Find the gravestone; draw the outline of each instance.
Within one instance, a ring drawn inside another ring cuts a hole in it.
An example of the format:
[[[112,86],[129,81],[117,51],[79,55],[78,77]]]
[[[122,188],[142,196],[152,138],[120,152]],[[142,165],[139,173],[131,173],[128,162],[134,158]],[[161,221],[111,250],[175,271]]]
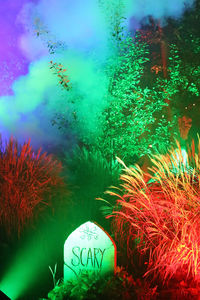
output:
[[[84,273],[91,273],[103,275],[108,273],[113,274],[116,266],[116,246],[114,242],[110,236],[100,227],[95,223],[88,221],[80,226],[74,231],[71,233],[65,242],[64,247],[64,281],[71,280],[79,276]]]

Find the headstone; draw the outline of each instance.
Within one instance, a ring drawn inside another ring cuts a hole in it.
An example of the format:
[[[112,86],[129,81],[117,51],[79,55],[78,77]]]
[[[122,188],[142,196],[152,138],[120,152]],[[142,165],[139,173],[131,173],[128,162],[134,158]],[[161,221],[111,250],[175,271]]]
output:
[[[91,273],[104,275],[109,273],[113,274],[116,266],[116,246],[114,242],[110,236],[100,227],[96,224],[92,222],[88,221],[80,226],[74,231],[71,233],[65,242],[64,247],[64,281],[71,280],[79,276],[83,273]]]

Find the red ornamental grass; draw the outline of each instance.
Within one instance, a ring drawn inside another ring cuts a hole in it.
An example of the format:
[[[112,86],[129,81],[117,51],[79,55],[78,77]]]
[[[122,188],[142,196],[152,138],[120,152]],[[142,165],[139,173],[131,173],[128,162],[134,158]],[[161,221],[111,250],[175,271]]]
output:
[[[52,188],[63,184],[61,177],[59,175],[62,169],[61,163],[54,159],[52,156],[45,153],[41,154],[41,149],[35,154],[30,145],[30,141],[19,148],[17,142],[11,138],[3,150],[1,139],[0,168],[0,223],[4,226],[7,233],[10,234],[14,231],[18,231],[18,236],[25,225],[33,216],[36,208],[41,208],[42,204],[48,205],[50,198],[50,192]]]
[[[179,144],[177,150],[173,150],[166,156],[158,155],[151,160],[154,166],[150,169],[148,174],[146,174],[137,166],[130,168],[125,167],[124,173],[121,177],[123,184],[121,185],[120,192],[108,191],[108,193],[117,197],[117,203],[112,214],[114,218],[114,227],[122,241],[126,238],[129,255],[132,255],[131,241],[137,239],[139,252],[142,254],[149,253],[148,269],[146,275],[151,274],[155,277],[159,277],[163,283],[169,282],[169,279],[176,279],[200,284],[200,163],[200,142],[196,154],[193,144],[189,156],[183,157]],[[151,179],[147,182],[144,179],[146,175]]]

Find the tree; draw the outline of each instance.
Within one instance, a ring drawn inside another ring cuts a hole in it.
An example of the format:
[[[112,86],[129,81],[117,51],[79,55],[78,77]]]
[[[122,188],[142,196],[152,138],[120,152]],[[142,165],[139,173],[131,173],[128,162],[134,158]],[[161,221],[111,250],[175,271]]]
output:
[[[118,156],[126,161],[132,162],[137,159],[147,154],[165,149],[170,145],[171,128],[173,127],[173,124],[165,118],[166,113],[166,109],[168,105],[165,100],[166,94],[162,87],[155,83],[151,88],[142,85],[144,75],[145,65],[149,60],[149,52],[148,47],[141,39],[139,35],[134,38],[130,37],[126,37],[120,44],[120,55],[118,59],[118,64],[114,76],[110,80],[110,84],[109,95],[110,99],[109,106],[104,112],[105,120],[103,134],[99,139],[99,144],[106,157]]]
[[[170,105],[173,113],[180,117],[185,116],[193,119],[193,123],[198,128],[200,124],[199,122],[200,102],[199,91],[200,85],[199,81],[200,69],[200,34],[199,30],[200,14],[200,0],[195,0],[193,7],[185,11],[182,17],[178,19],[169,19],[166,26],[163,29],[165,40],[168,44],[169,60],[169,68],[168,93],[170,94],[171,100]]]

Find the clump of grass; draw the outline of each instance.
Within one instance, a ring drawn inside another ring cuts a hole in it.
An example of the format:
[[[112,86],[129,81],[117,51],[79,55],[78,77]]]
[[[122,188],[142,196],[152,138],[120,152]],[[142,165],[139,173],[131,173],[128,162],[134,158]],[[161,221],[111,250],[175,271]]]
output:
[[[73,216],[75,219],[76,226],[82,222],[89,219],[94,219],[101,223],[101,221],[105,222],[105,218],[100,215],[99,211],[101,204],[100,202],[95,200],[98,197],[102,197],[105,190],[111,185],[118,183],[121,168],[120,164],[116,161],[112,160],[108,161],[99,150],[92,148],[90,150],[84,147],[77,147],[71,155],[72,156],[66,155],[65,162],[67,166],[68,178],[68,185],[71,192],[71,198],[72,202],[76,209],[73,208],[74,213],[71,217],[71,220]]]
[[[62,185],[63,181],[60,175],[62,168],[61,163],[54,159],[52,155],[48,155],[45,153],[41,154],[41,149],[36,153],[33,152],[30,142],[26,143],[21,147],[12,137],[9,141],[3,148],[1,137],[0,140],[0,224],[4,227],[7,234],[10,235],[17,230],[18,237],[25,226],[33,217],[37,209],[41,209],[44,205],[48,205],[53,193],[52,188],[58,187]]]
[[[142,255],[148,254],[149,258],[147,271],[145,275],[152,275],[154,279],[159,277],[164,284],[175,278],[189,282],[190,281],[200,283],[200,163],[200,141],[195,151],[194,142],[188,151],[188,155],[185,158],[179,144],[177,142],[177,149],[172,149],[168,155],[157,155],[152,158],[153,167],[145,174],[138,165],[129,168],[121,161],[124,166],[124,172],[121,176],[122,183],[120,189],[108,191],[107,194],[117,197],[117,202],[110,217],[114,217],[114,228],[121,240],[126,239],[129,255],[132,255],[131,241],[137,240],[137,248]],[[148,177],[148,182],[144,179]]]
[[[98,183],[95,188],[100,187],[101,190],[108,182],[119,180],[118,179],[120,173],[121,167],[117,161],[112,159],[108,161],[103,155],[101,151],[91,148],[90,150],[84,147],[77,147],[74,151],[70,157],[66,153],[65,160],[68,167],[69,171],[71,170],[73,174],[70,178],[72,183],[82,185],[90,185],[92,181]]]

